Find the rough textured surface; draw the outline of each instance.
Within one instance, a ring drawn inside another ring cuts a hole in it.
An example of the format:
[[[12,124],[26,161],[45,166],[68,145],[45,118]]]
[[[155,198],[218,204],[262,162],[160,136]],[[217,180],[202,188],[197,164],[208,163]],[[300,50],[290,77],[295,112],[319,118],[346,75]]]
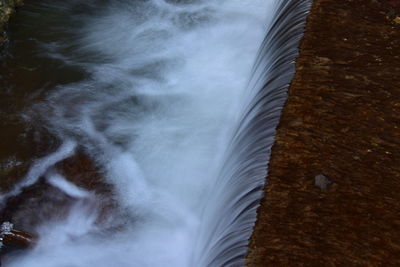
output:
[[[284,110],[269,165],[269,181],[259,213],[248,256],[248,266],[400,266],[400,67],[400,28],[398,22],[400,1],[334,0],[315,0],[308,22],[297,64],[297,72],[290,88],[289,97]],[[333,185],[324,191],[314,185],[315,176],[323,173],[334,181]]]
[[[14,12],[16,7],[17,7],[23,4],[23,0],[0,0],[0,45],[5,41],[7,37],[5,31],[5,26],[8,21],[10,17]]]

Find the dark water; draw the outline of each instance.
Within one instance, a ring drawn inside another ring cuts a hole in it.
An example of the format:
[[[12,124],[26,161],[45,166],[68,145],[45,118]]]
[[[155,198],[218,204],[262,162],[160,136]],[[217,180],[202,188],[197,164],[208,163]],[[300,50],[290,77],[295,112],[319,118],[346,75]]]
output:
[[[57,37],[45,33],[49,30],[47,22],[40,19],[36,5],[38,1],[30,1],[12,17],[9,27],[10,42],[5,47],[0,63],[0,121],[1,125],[0,138],[0,160],[3,172],[6,165],[13,165],[12,162],[23,165],[30,162],[32,158],[44,155],[53,145],[55,141],[40,125],[24,120],[24,113],[33,103],[42,101],[50,90],[60,84],[65,84],[82,79],[84,73],[79,69],[67,66],[60,60],[54,59],[41,55],[43,49],[39,44],[45,39],[50,40]],[[66,17],[62,19],[53,19],[58,23],[66,23]],[[47,14],[39,14],[44,17]]]

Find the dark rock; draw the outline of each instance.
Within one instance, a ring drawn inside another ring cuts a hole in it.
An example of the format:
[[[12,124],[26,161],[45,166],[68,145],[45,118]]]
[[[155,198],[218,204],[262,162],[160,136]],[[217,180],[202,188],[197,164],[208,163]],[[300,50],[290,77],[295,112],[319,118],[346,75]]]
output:
[[[46,221],[59,220],[64,219],[69,209],[75,200],[60,190],[46,183],[45,179],[41,179],[39,182],[26,188],[18,195],[9,199],[8,200],[5,207],[2,211],[2,221],[10,221],[19,229],[29,232],[35,232],[38,225]]]
[[[91,192],[91,197],[78,198],[65,192],[53,185],[43,177],[35,184],[23,189],[21,193],[8,199],[0,214],[1,221],[11,221],[19,230],[35,233],[37,226],[44,222],[56,220],[62,220],[67,216],[70,209],[77,201],[83,202],[87,206],[94,210],[98,210],[98,222],[100,223],[106,218],[106,214],[109,214],[116,210],[117,204],[113,199],[112,186],[104,182],[101,175],[89,158],[82,154],[77,154],[56,164],[55,171],[61,174],[71,183],[83,189]]]
[[[0,233],[0,248],[2,248],[2,250],[4,246],[10,247],[9,246],[21,249],[23,249],[27,248],[31,246],[35,243],[35,239],[34,236],[29,233],[21,231],[14,229],[13,224],[9,222],[3,222],[1,226]]]
[[[333,183],[333,181],[328,177],[322,174],[318,174],[320,175],[315,176],[314,180],[315,182],[314,184],[322,190],[327,190]]]

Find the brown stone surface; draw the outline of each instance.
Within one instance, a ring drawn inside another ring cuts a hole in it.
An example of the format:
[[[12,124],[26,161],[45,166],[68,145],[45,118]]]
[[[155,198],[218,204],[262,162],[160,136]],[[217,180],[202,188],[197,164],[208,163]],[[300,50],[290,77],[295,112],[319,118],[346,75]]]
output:
[[[290,88],[288,100],[284,109],[269,165],[269,180],[258,216],[258,220],[251,241],[247,266],[400,266],[400,28],[397,22],[400,1],[356,0],[315,0],[307,25],[297,64],[297,72]],[[324,174],[335,183],[324,192],[314,184],[314,176]]]

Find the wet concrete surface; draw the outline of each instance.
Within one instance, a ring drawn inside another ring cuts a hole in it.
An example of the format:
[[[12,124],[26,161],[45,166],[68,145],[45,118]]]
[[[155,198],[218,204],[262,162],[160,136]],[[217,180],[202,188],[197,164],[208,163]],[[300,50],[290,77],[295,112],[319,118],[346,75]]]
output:
[[[400,1],[315,0],[309,17],[297,64],[297,71],[289,91],[289,95],[278,130],[269,165],[268,183],[259,213],[248,256],[248,266],[400,266],[400,81],[400,25],[397,21],[400,12]],[[334,181],[325,191],[315,185],[315,177],[321,173]]]

